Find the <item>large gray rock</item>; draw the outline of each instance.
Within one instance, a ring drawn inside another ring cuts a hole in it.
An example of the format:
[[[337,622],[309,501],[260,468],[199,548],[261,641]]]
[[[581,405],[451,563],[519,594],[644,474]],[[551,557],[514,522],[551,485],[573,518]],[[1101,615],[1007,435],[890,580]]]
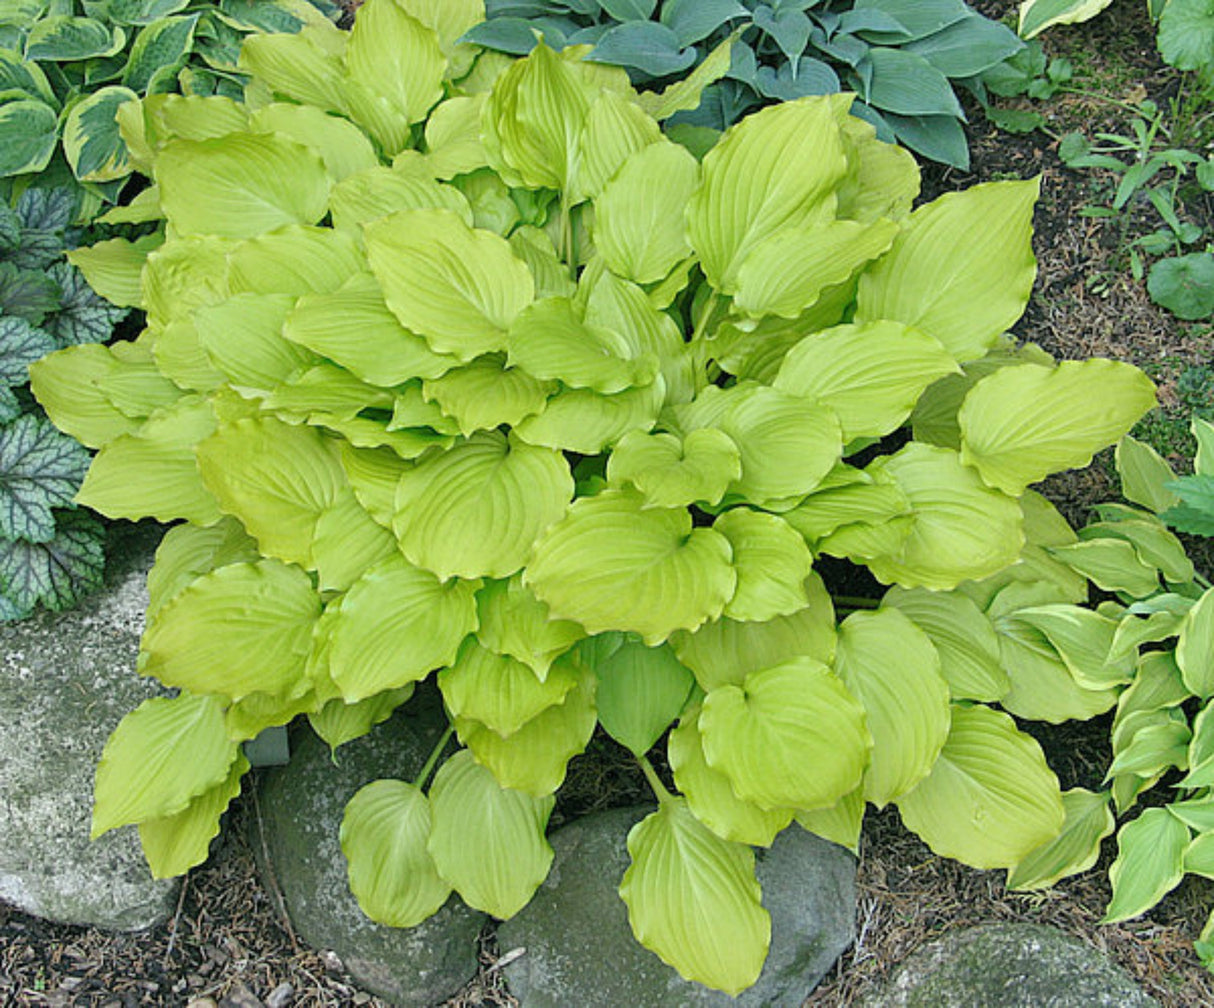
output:
[[[1035,924],[991,924],[960,930],[915,951],[898,969],[885,987],[862,1001],[863,1008],[1145,1008],[1158,1004],[1137,987],[1127,974],[1100,952],[1054,928]]]
[[[112,536],[105,589],[66,614],[39,613],[22,622],[0,628],[0,897],[26,912],[56,921],[121,930],[140,930],[161,922],[172,912],[177,884],[151,879],[133,826],[114,831],[89,842],[94,770],[106,739],[121,717],[158,691],[156,684],[134,673],[146,603],[146,576],[161,529],[125,526]]]
[[[564,826],[550,837],[556,855],[550,875],[524,911],[498,928],[498,947],[503,956],[518,948],[526,951],[504,969],[509,986],[524,1008],[619,1008],[650,1008],[799,1006],[854,938],[855,861],[848,852],[796,827],[785,830],[768,851],[758,851],[757,875],[763,887],[763,901],[772,916],[772,948],[757,984],[736,999],[684,979],[635,941],[617,887],[628,864],[626,836],[631,826],[651,810],[645,807],[597,812]]]
[[[417,696],[388,721],[337,750],[335,766],[328,747],[306,725],[292,736],[291,762],[266,774],[258,797],[271,876],[266,882],[281,889],[295,932],[312,947],[335,952],[355,980],[366,989],[409,1008],[423,1008],[446,999],[475,974],[478,964],[478,936],[487,918],[453,897],[437,914],[413,929],[397,929],[375,924],[362,913],[348,886],[346,862],[339,845],[339,830],[346,803],[364,785],[383,776],[410,780],[419,772],[446,725],[441,709],[433,700]],[[252,846],[260,852],[261,837]]]

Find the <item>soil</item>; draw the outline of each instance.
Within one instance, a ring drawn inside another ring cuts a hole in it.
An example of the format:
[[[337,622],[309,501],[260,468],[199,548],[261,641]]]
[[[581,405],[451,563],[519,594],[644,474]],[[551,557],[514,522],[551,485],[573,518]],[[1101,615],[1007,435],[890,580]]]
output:
[[[256,811],[245,798],[236,805],[209,862],[187,875],[177,911],[165,926],[135,935],[48,924],[0,904],[0,1003],[35,1006],[193,1005],[197,1008],[270,1008],[385,1004],[358,990],[335,958],[298,945],[275,896],[258,879],[248,837],[256,835]],[[1084,208],[1108,203],[1115,183],[1108,172],[1069,170],[1057,157],[1057,140],[1038,132],[1021,136],[998,131],[970,102],[971,171],[931,168],[925,172],[925,196],[990,180],[1041,175],[1042,188],[1034,244],[1040,267],[1033,300],[1015,332],[1060,358],[1111,357],[1136,363],[1156,379],[1164,410],[1137,431],[1184,470],[1192,447],[1184,428],[1194,409],[1214,416],[1214,325],[1182,322],[1155,306],[1128,270],[1127,239],[1157,226],[1151,207],[1134,203],[1120,220],[1089,217]],[[1001,872],[977,871],[935,856],[886,809],[866,819],[860,850],[857,941],[805,1005],[823,1008],[849,1005],[876,987],[911,950],[952,930],[983,922],[1024,921],[1051,924],[1109,954],[1164,1006],[1214,1005],[1214,979],[1198,962],[1191,946],[1214,902],[1214,883],[1191,877],[1141,919],[1111,926],[1098,923],[1108,899],[1107,869],[1114,853],[1111,839],[1098,866],[1041,894],[1008,893]],[[1075,85],[1096,94],[1060,94],[1046,104],[1004,99],[1003,107],[1037,107],[1048,116],[1055,136],[1074,129],[1125,131],[1129,114],[1107,99],[1135,102],[1149,96],[1166,110],[1179,93],[1180,77],[1160,63],[1141,0],[1120,0],[1089,24],[1052,30],[1041,39],[1048,53],[1068,56],[1076,65]],[[607,745],[593,747],[575,762],[557,816],[571,816],[604,805],[629,804],[646,791],[640,776]],[[1109,759],[1107,717],[1058,727],[1025,725],[1039,737],[1064,786],[1096,786]],[[1110,462],[1103,456],[1089,470],[1053,478],[1044,489],[1075,524],[1084,522],[1091,504],[1116,494]],[[482,936],[482,970],[447,1006],[513,1005],[494,963],[498,954],[491,932]],[[1187,218],[1214,232],[1214,209],[1208,197],[1186,204]],[[1012,19],[1013,0],[988,0],[977,5],[987,16]]]

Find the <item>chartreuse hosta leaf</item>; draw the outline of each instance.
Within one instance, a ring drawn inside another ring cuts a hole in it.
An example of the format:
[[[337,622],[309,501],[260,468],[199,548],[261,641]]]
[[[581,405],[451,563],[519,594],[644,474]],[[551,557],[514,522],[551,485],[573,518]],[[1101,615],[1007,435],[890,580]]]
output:
[[[358,241],[350,234],[330,228],[290,224],[232,244],[227,254],[227,273],[228,289],[231,294],[279,294],[297,296],[332,292],[366,272],[366,261]]]
[[[941,377],[959,371],[955,362],[935,338],[901,323],[880,321],[839,326],[806,337],[790,348],[772,385],[781,391],[818,399],[831,407],[839,418],[844,442],[865,436],[882,437],[904,423],[927,386]]]
[[[940,674],[941,662],[930,638],[899,610],[894,608],[854,613],[841,623],[834,667],[838,676],[863,707],[874,744],[863,785],[863,797],[880,807],[913,788],[930,771],[949,733],[949,687]],[[896,674],[890,674],[890,661],[896,664]]]
[[[644,507],[644,499],[634,492],[610,490],[574,503],[566,516],[541,539],[524,574],[524,581],[558,618],[576,621],[592,634],[614,629],[639,633],[649,645],[659,644],[677,629],[692,629],[720,615],[735,590],[736,574],[731,564],[732,550],[726,538],[708,528],[693,529],[690,514],[684,510]]]
[[[1117,441],[1139,418],[1156,405],[1153,385],[1139,370],[1121,362],[1092,360],[1081,362],[1063,362],[1054,369],[1033,365],[1005,368],[981,380],[966,397],[959,414],[963,461],[975,467],[989,484],[1013,495],[1052,472],[1088,464],[1096,451]]]
[[[692,673],[681,664],[669,646],[648,647],[636,640],[623,639],[602,658],[590,662],[597,678],[596,703],[599,721],[611,736],[639,757],[647,752],[681,711],[694,683]]]
[[[812,808],[832,805],[861,782],[873,742],[866,725],[864,709],[838,677],[819,661],[802,657],[748,675],[740,686],[722,685],[710,690],[704,700],[699,722],[708,766],[726,774],[737,796],[766,808]]]
[[[666,383],[660,374],[651,384],[609,395],[600,394],[588,389],[566,389],[549,398],[541,412],[524,418],[515,429],[519,437],[528,443],[596,456],[633,430],[649,430],[656,421],[666,396]]]
[[[139,823],[138,829],[142,849],[154,878],[170,878],[182,875],[207,860],[211,841],[219,834],[221,818],[232,800],[240,794],[243,775],[251,768],[242,751],[238,751],[226,779],[193,798],[185,809],[172,815],[147,819]]]
[[[403,474],[397,490],[395,528],[403,552],[410,560],[443,578],[507,577],[523,567],[546,530],[564,515],[573,496],[573,480],[563,456],[553,450],[529,445],[496,432],[481,432],[444,453],[430,456]]]
[[[1185,684],[1191,692],[1204,699],[1214,696],[1214,588],[1206,591],[1185,617],[1181,627],[1175,654]]]
[[[1117,444],[1115,455],[1115,464],[1120,478],[1123,496],[1133,503],[1139,504],[1157,514],[1179,504],[1181,499],[1164,486],[1176,478],[1171,466],[1149,445],[1126,434]]]
[[[238,752],[237,744],[229,740],[224,727],[223,709],[218,699],[184,693],[176,698],[151,698],[123,718],[108,739],[97,770],[91,834],[93,838],[121,825],[176,815],[186,809],[191,800],[225,781]]]
[[[546,877],[554,855],[543,833],[555,801],[550,797],[535,797],[501,787],[490,772],[477,764],[468,751],[460,751],[449,758],[438,771],[430,790],[431,824],[428,849],[441,878],[452,886],[467,904],[499,918],[509,918],[519,911]]]
[[[156,551],[155,562],[147,577],[148,602],[147,617],[153,619],[157,611],[196,579],[213,570],[238,562],[255,562],[260,556],[256,544],[235,519],[226,517],[208,527],[187,523],[173,527],[165,535]]]
[[[808,831],[847,848],[858,856],[860,838],[866,806],[861,787],[841,798],[834,806],[811,810],[799,810],[795,816],[796,822]]]
[[[381,219],[395,212],[413,210],[451,211],[468,225],[473,223],[474,215],[466,197],[452,186],[442,184],[427,176],[377,165],[347,177],[333,188],[330,203],[334,227],[349,233],[358,233],[364,224]]]
[[[1118,855],[1109,870],[1113,893],[1103,921],[1112,923],[1137,917],[1151,908],[1183,879],[1185,852],[1191,837],[1189,827],[1165,808],[1148,808],[1118,831]]]
[[[475,582],[454,580],[444,586],[433,573],[410,565],[403,557],[393,556],[374,564],[341,599],[340,611],[332,625],[329,648],[329,673],[348,703],[361,700],[386,690],[398,688],[424,678],[432,670],[452,663],[462,640],[476,628]]]
[[[405,703],[412,695],[414,687],[410,685],[402,688],[383,692],[351,704],[338,697],[327,701],[320,709],[308,711],[308,720],[314,731],[334,750],[345,743],[366,735],[373,726],[387,720],[397,708]]]
[[[651,504],[662,507],[679,507],[702,501],[711,505],[719,502],[729,486],[741,476],[741,454],[735,442],[723,431],[709,427],[692,430],[683,438],[671,433],[648,433],[633,431],[620,440],[608,460],[606,477],[614,484],[631,483]]]
[[[423,397],[435,404],[451,422],[454,431],[468,436],[477,431],[490,431],[504,424],[513,426],[543,411],[550,396],[557,392],[559,385],[554,381],[541,381],[520,368],[508,366],[506,354],[493,353],[481,356],[469,363],[453,367],[440,376],[422,382]]]
[[[735,995],[754,983],[762,969],[770,943],[771,921],[760,901],[760,887],[754,876],[754,854],[747,845],[720,839],[693,815],[684,798],[669,798],[629,832],[628,845],[631,862],[620,885],[620,895],[628,907],[630,924],[639,941],[686,977]]]
[[[790,615],[805,608],[810,601],[804,585],[812,570],[813,557],[800,534],[780,516],[737,507],[722,514],[713,524],[713,529],[728,539],[732,549],[734,566],[737,573],[737,585],[733,596],[724,608],[724,616],[731,619],[765,621],[777,616]]]
[[[855,322],[894,320],[917,328],[938,340],[960,362],[980,358],[1024,311],[1036,272],[1031,245],[1032,210],[1038,194],[1037,181],[987,183],[944,196],[916,210],[905,223],[888,254],[861,275],[857,296]]]
[[[383,96],[410,124],[424,119],[427,112],[442,96],[446,59],[434,32],[410,15],[398,4],[371,3],[364,16],[358,18],[344,53],[344,62],[352,80]]]
[[[915,789],[896,800],[903,822],[936,852],[979,868],[1009,868],[1060,833],[1065,815],[1057,780],[1049,769],[1037,741],[1019,731],[1009,716],[980,705],[953,706],[949,736],[929,775]]]
[[[1076,787],[1062,794],[1065,818],[1062,830],[1057,837],[1033,851],[1008,872],[1007,885],[1009,889],[1032,890],[1050,888],[1061,879],[1087,870],[1095,864],[1100,854],[1101,841],[1115,830],[1115,820],[1109,805],[1109,792],[1096,793]]]
[[[439,875],[428,849],[432,819],[429,799],[416,786],[403,781],[382,779],[362,787],[347,803],[340,830],[340,844],[347,863],[350,886],[363,912],[375,922],[394,927],[412,927],[431,917],[446,901],[452,889]]]
[[[318,587],[322,592],[347,590],[371,566],[381,560],[398,555],[398,545],[392,534],[376,522],[358,501],[352,491],[344,489],[337,501],[318,517],[313,543],[312,555],[318,577]]]
[[[554,659],[586,635],[581,627],[571,621],[551,619],[547,605],[536,598],[531,590],[523,584],[520,576],[516,575],[507,580],[488,581],[477,595],[478,617],[477,639],[488,650],[514,659],[529,667],[538,679],[545,680]]]
[[[314,107],[280,102],[273,102],[254,111],[249,117],[249,127],[255,132],[278,133],[314,150],[319,154],[332,181],[337,184],[355,173],[377,166],[378,160],[373,145],[367,136],[352,123],[340,117],[329,115]]]
[[[789,825],[794,814],[791,808],[767,809],[738,797],[726,775],[710,766],[705,758],[699,724],[699,706],[686,714],[668,737],[667,754],[676,785],[684,796],[696,818],[725,840],[768,847],[779,832]]]

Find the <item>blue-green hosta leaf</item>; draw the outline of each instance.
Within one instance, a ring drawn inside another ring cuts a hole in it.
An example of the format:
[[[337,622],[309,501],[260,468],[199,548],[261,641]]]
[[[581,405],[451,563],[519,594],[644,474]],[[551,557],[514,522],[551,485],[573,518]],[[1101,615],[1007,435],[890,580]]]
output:
[[[1184,873],[1184,855],[1191,835],[1188,827],[1165,808],[1149,808],[1118,831],[1118,855],[1109,871],[1113,893],[1103,921],[1109,923],[1131,919],[1147,911],[1182,880]]]
[[[500,918],[510,918],[526,904],[548,873],[554,854],[543,834],[555,802],[550,796],[537,798],[500,787],[492,774],[474,761],[470,752],[460,751],[448,759],[436,774],[430,793],[432,823],[428,848],[441,877],[455,888],[466,903]]]
[[[488,768],[501,785],[538,797],[552,794],[563,784],[570,759],[584,751],[596,727],[595,689],[597,681],[594,675],[580,665],[561,657],[553,667],[552,675],[558,675],[557,666],[568,664],[577,680],[576,687],[566,694],[563,702],[551,705],[506,738],[481,723],[470,719],[457,719],[456,726],[460,739],[470,750],[478,763]]]
[[[0,104],[0,151],[0,175],[8,176],[39,172],[46,168],[58,143],[58,128],[56,111],[50,105],[35,99],[19,99]]]
[[[978,704],[971,707],[954,705],[949,736],[930,774],[912,791],[896,800],[904,823],[936,852],[979,868],[1010,868],[1057,835],[1066,817],[1056,776],[1049,769],[1037,741],[1019,731],[1009,716]]]
[[[539,380],[528,371],[507,365],[506,355],[496,353],[484,355],[462,366],[452,367],[440,376],[422,381],[424,399],[437,404],[446,418],[451,418],[453,429],[468,437],[478,430],[488,432],[504,424],[515,426],[526,418],[542,412],[548,399],[559,387],[556,382]]]
[[[963,462],[976,468],[988,483],[1014,495],[1053,472],[1087,465],[1096,451],[1115,442],[1156,403],[1153,383],[1140,371],[1125,363],[1103,360],[1062,363],[1054,369],[1033,365],[1005,368],[981,380],[966,397],[959,414]]]
[[[21,269],[9,262],[0,263],[0,317],[18,319],[38,327],[48,315],[59,307],[60,290],[53,278],[40,271]]]
[[[493,233],[472,229],[449,211],[417,210],[397,212],[368,225],[365,230],[368,255],[373,271],[381,283],[389,307],[404,326],[424,337],[435,352],[450,353],[466,361],[483,353],[506,349],[506,333],[518,313],[532,301],[535,286],[526,264],[516,257],[506,241]]]
[[[526,723],[550,707],[564,702],[567,694],[578,685],[578,677],[568,663],[556,663],[542,682],[523,662],[487,649],[473,638],[463,644],[454,663],[439,672],[438,681],[447,710],[457,719],[472,719],[506,738],[518,731]]]
[[[585,635],[581,627],[570,621],[551,619],[547,605],[539,600],[522,582],[520,574],[508,579],[487,582],[477,595],[479,625],[476,637],[486,649],[510,657],[528,666],[541,681],[547,677],[553,660]]]
[[[563,456],[552,450],[528,445],[497,432],[481,432],[447,452],[424,459],[403,475],[397,491],[395,528],[403,553],[413,562],[444,578],[506,577],[523,567],[546,530],[564,515],[573,496],[573,480]]]
[[[138,100],[138,95],[126,86],[108,86],[94,92],[72,106],[66,118],[63,130],[63,143],[64,153],[76,177],[85,182],[107,182],[125,178],[133,168],[126,144],[122,137],[115,117],[119,108],[126,103]]]
[[[869,473],[891,475],[910,503],[914,521],[897,554],[873,558],[869,565],[877,579],[907,587],[925,587],[935,590],[948,590],[965,580],[986,577],[1016,562],[1023,540],[1021,511],[1015,499],[986,486],[975,471],[963,465],[957,452],[912,442],[892,456],[883,456],[868,466]]]
[[[1196,535],[1214,536],[1214,474],[1208,471],[1203,473],[1199,469],[1196,475],[1180,477],[1167,486],[1180,497],[1181,502],[1161,514],[1161,519],[1178,531]],[[1201,448],[1199,448],[1198,461],[1201,462]]]
[[[596,700],[599,721],[611,736],[639,757],[644,755],[679,714],[694,683],[693,675],[681,664],[667,645],[649,648],[637,641],[625,639],[605,657],[590,662],[598,681]]]
[[[310,579],[301,569],[271,559],[249,563],[233,563],[204,574],[163,605],[145,633],[141,647],[141,672],[192,692],[218,694],[236,699],[254,692],[283,694],[296,688],[304,677],[304,664],[311,647],[312,631],[322,607]]]
[[[947,682],[952,699],[994,702],[1002,698],[1010,687],[1007,671],[1002,667],[998,639],[990,620],[971,599],[957,592],[935,592],[922,588],[906,589],[895,586],[882,599],[882,608],[895,607],[928,635],[940,658],[941,673]]]
[[[554,616],[579,622],[591,633],[617,629],[639,633],[649,645],[659,644],[677,629],[693,630],[706,620],[718,617],[734,591],[736,577],[730,562],[731,550],[727,539],[710,529],[691,529],[691,515],[684,510],[645,508],[643,498],[633,492],[612,490],[574,503],[567,516],[551,528],[539,542],[523,580],[550,607]]]
[[[399,211],[426,210],[436,211],[445,210],[455,214],[467,225],[472,226],[474,215],[467,199],[456,187],[440,183],[428,175],[374,165],[346,178],[334,187],[331,198],[334,227],[358,233],[362,225],[380,220]]]
[[[287,224],[316,224],[327,211],[330,181],[322,161],[313,151],[277,134],[232,134],[225,137],[199,141],[175,140],[166,145],[155,162],[155,177],[165,215],[179,234],[251,237]]]
[[[1192,692],[1204,699],[1214,695],[1214,588],[1206,591],[1196,605],[1189,611],[1181,625],[1175,656],[1186,685]]]
[[[18,386],[29,382],[29,366],[55,349],[55,342],[49,334],[22,318],[8,314],[0,315],[0,383],[7,386]]]
[[[316,734],[334,750],[348,742],[366,735],[372,727],[388,719],[394,711],[412,696],[415,687],[411,684],[399,689],[386,691],[351,704],[338,697],[330,700],[318,711],[308,712],[308,720]]]
[[[713,529],[730,541],[737,578],[735,593],[725,607],[724,616],[736,620],[768,620],[776,616],[790,615],[805,608],[810,602],[804,585],[812,570],[813,558],[801,535],[779,516],[737,507],[722,514],[713,524]]]
[[[608,459],[607,478],[614,485],[630,483],[643,494],[648,503],[661,507],[678,508],[702,501],[712,505],[718,503],[730,485],[742,476],[741,453],[736,443],[724,431],[708,427],[690,431],[684,438],[668,433],[629,432],[618,443]]]
[[[832,98],[815,97],[773,106],[751,116],[731,129],[704,158],[701,184],[688,202],[688,237],[712,286],[723,294],[733,294],[738,290],[740,268],[757,245],[782,229],[806,224],[828,209],[831,194],[847,169]]]
[[[72,439],[61,434],[43,418],[29,413],[0,430],[0,535],[9,539],[22,539],[33,542],[47,542],[55,535],[55,521],[51,509],[70,505],[89,464],[88,451]]]
[[[55,263],[46,271],[61,290],[58,308],[43,323],[42,328],[52,335],[59,347],[106,342],[112,337],[114,326],[128,314],[127,309],[109,303],[98,296],[82,272],[67,263]]]
[[[920,331],[897,322],[881,321],[839,326],[806,337],[789,349],[773,385],[782,391],[816,399],[831,407],[839,418],[845,443],[860,437],[883,437],[905,422],[925,389],[935,380],[960,370],[951,356],[937,340]]]
[[[93,839],[118,826],[174,815],[184,810],[193,798],[224,782],[238,754],[237,744],[229,740],[225,731],[222,706],[216,698],[183,694],[174,698],[152,698],[124,717],[106,742],[97,770],[91,832]]]
[[[104,564],[104,528],[90,514],[71,512],[58,516],[54,536],[44,543],[32,543],[24,540],[0,541],[0,599],[6,600],[21,617],[27,614],[39,603],[53,611],[67,610],[86,595],[102,587]]]
[[[987,183],[959,193],[950,193],[914,211],[889,252],[861,276],[856,305],[855,322],[895,320],[915,327],[936,338],[960,362],[981,357],[1024,310],[1036,271],[1030,243],[1032,209],[1038,193],[1037,181]]]
[[[941,662],[931,639],[899,610],[891,608],[870,612],[855,612],[841,623],[834,667],[837,674],[863,707],[873,740],[871,761],[863,782],[863,797],[880,807],[911,789],[929,773],[948,735],[950,722],[949,687],[941,675]],[[890,656],[897,655],[895,673],[890,670]]]
[[[151,620],[160,608],[198,578],[211,571],[237,562],[255,562],[259,557],[256,544],[235,519],[225,518],[213,525],[204,527],[188,523],[176,526],[165,535],[156,552],[155,562],[148,574],[147,583],[149,599],[146,616]]]
[[[676,786],[683,793],[692,812],[696,818],[723,839],[739,843],[769,847],[776,835],[792,821],[793,809],[765,809],[736,795],[727,776],[709,766],[704,755],[698,707],[684,717],[668,737],[667,753]]]
[[[772,314],[793,318],[815,303],[825,289],[849,280],[857,270],[888,250],[898,232],[898,226],[887,219],[866,223],[839,220],[816,221],[801,227],[782,229],[758,244],[742,264],[738,274],[738,290],[735,302],[744,312],[756,318]]]
[[[193,798],[185,809],[174,815],[149,819],[139,822],[139,834],[142,850],[154,878],[169,878],[182,875],[207,860],[211,841],[219,834],[221,818],[228,806],[241,792],[241,779],[251,766],[242,752],[238,752],[225,780]]]
[[[835,615],[831,599],[820,577],[813,572],[804,584],[811,603],[799,612],[765,621],[740,622],[725,617],[705,624],[692,633],[680,630],[671,636],[671,644],[682,663],[692,670],[701,688],[708,691],[725,684],[741,685],[749,674],[801,657],[809,657],[824,663],[832,662],[836,648]]]
[[[639,941],[686,977],[735,995],[753,984],[761,972],[770,941],[770,916],[760,903],[760,887],[754,876],[754,854],[746,845],[723,840],[708,829],[692,813],[684,799],[664,799],[658,810],[644,819],[629,833],[628,848],[632,861],[620,885],[620,896],[628,906],[630,924]]]
[[[340,844],[347,863],[350,886],[363,912],[374,921],[393,927],[413,927],[433,915],[446,902],[452,887],[440,877],[427,848],[431,830],[430,800],[414,785],[397,780],[381,779],[362,787],[347,803],[340,828]]]
[[[811,808],[829,806],[860,784],[873,742],[865,723],[865,710],[834,673],[817,660],[802,657],[748,675],[741,685],[721,685],[708,692],[704,700],[699,722],[707,764],[727,776],[737,796],[766,808]]]
[[[346,593],[331,633],[330,674],[347,702],[352,702],[423,679],[430,671],[450,664],[455,658],[460,644],[477,626],[475,592],[479,583],[455,580],[444,586],[432,573],[409,565],[402,556],[381,561],[369,569]]]
[[[288,425],[270,418],[240,420],[224,425],[197,447],[197,465],[203,481],[218,501],[223,511],[238,518],[252,536],[257,539],[264,554],[311,567],[313,540],[320,515],[337,502],[347,479],[338,458],[336,443],[312,428]]]
[[[1081,788],[1075,788],[1062,794],[1065,817],[1062,830],[1058,836],[1031,852],[1008,872],[1008,889],[1027,890],[1050,888],[1063,878],[1088,870],[1098,860],[1102,840],[1115,830],[1115,819],[1110,809],[1108,792],[1095,793]]]

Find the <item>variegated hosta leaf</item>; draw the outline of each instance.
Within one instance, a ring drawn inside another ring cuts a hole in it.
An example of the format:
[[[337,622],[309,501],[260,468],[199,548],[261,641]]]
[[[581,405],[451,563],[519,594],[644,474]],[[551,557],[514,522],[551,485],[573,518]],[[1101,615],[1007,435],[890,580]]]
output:
[[[837,674],[864,709],[873,744],[870,764],[864,778],[863,797],[880,807],[914,787],[929,772],[948,736],[950,717],[948,685],[940,674],[941,661],[929,637],[898,609],[883,609],[876,612],[855,612],[841,623],[834,666]]]
[[[341,599],[340,611],[332,627],[328,669],[346,701],[353,702],[421,680],[433,669],[449,665],[455,658],[460,644],[477,626],[475,592],[480,583],[456,580],[444,585],[430,572],[411,565],[399,555],[380,562],[366,571]]]
[[[1118,831],[1118,854],[1109,871],[1113,892],[1103,923],[1113,923],[1137,917],[1157,904],[1162,897],[1180,883],[1184,875],[1184,859],[1191,835],[1189,827],[1165,808],[1148,808]]]
[[[429,793],[432,820],[428,848],[441,879],[453,886],[467,904],[502,919],[511,917],[526,904],[547,875],[554,855],[543,833],[555,802],[552,797],[534,797],[501,787],[490,772],[477,764],[466,749],[448,758],[435,777]]]
[[[659,644],[677,629],[692,629],[719,615],[733,593],[736,581],[728,539],[709,529],[693,529],[688,511],[645,507],[639,493],[614,489],[574,503],[568,514],[539,541],[523,580],[558,618],[575,620],[593,634],[612,629],[639,633],[649,645]]]
[[[1214,588],[1206,591],[1198,602],[1186,615],[1180,629],[1180,635],[1175,654],[1186,686],[1194,693],[1204,699],[1214,695]]]
[[[726,775],[738,796],[766,808],[811,808],[829,806],[860,784],[873,742],[865,722],[864,708],[826,666],[811,658],[799,658],[748,675],[741,686],[721,685],[710,691],[704,699],[699,722],[707,764]]]
[[[1153,383],[1139,370],[1126,363],[1103,360],[1064,362],[1053,369],[1032,365],[1004,368],[978,382],[966,397],[959,413],[963,462],[976,468],[987,483],[1014,495],[1053,472],[1087,465],[1096,451],[1116,442],[1135,422],[1156,405]]]
[[[145,632],[141,644],[140,671],[169,685],[199,693],[210,693],[236,699],[254,692],[285,694],[298,686],[304,675],[304,664],[311,647],[312,631],[322,606],[310,579],[300,568],[268,558],[252,563],[233,563],[204,574],[162,606]]]
[[[93,838],[122,825],[173,816],[185,810],[192,800],[224,782],[239,751],[236,743],[229,740],[224,725],[222,704],[216,698],[182,693],[178,698],[151,698],[124,717],[106,742],[97,770],[91,834]]]
[[[658,810],[641,821],[629,834],[628,849],[632,861],[620,885],[620,895],[629,908],[629,921],[638,940],[684,976],[735,995],[754,983],[762,969],[770,941],[770,916],[760,903],[761,890],[754,876],[754,854],[746,845],[722,840],[696,819],[683,799],[664,799]]]
[[[347,863],[350,887],[364,913],[376,922],[394,927],[413,927],[432,916],[446,901],[452,887],[440,877],[427,847],[431,832],[431,803],[416,786],[397,780],[381,779],[362,787],[347,803],[340,829],[340,844]]]
[[[915,789],[896,800],[903,822],[937,853],[979,868],[1010,868],[1060,832],[1065,814],[1056,776],[1049,769],[1037,741],[1019,731],[1009,716],[980,705],[969,707],[954,705],[948,739],[930,774]]]
[[[1057,837],[1033,851],[1008,872],[1007,885],[1009,889],[1043,889],[1051,887],[1063,878],[1085,871],[1094,865],[1100,854],[1101,841],[1115,830],[1115,820],[1109,805],[1108,792],[1095,793],[1076,787],[1062,794],[1065,818],[1062,830]]]
[[[566,462],[558,452],[524,443],[497,432],[480,432],[446,452],[427,457],[403,474],[397,489],[394,526],[402,551],[410,560],[443,578],[508,577],[524,566],[546,531],[565,515],[575,487]]]

